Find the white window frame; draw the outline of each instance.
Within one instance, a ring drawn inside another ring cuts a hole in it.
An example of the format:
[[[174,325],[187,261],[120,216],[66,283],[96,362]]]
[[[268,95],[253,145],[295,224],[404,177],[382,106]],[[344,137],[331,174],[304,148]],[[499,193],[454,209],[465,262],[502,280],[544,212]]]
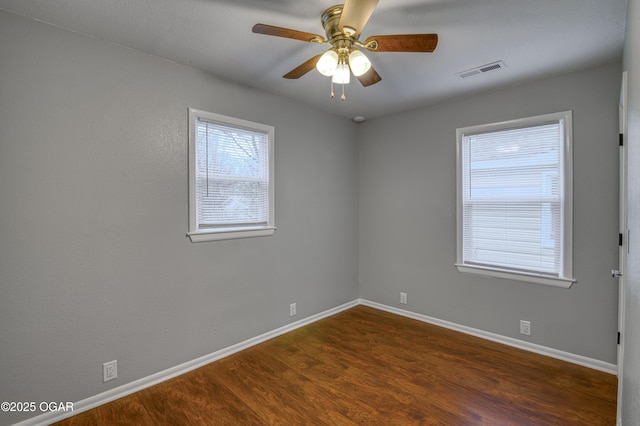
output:
[[[560,112],[513,120],[495,123],[465,127],[456,129],[457,149],[456,156],[457,166],[457,261],[455,265],[460,272],[491,277],[508,279],[565,288],[569,288],[575,281],[573,277],[573,164],[572,115],[571,111]],[[561,185],[562,189],[561,216],[562,227],[561,238],[561,270],[558,277],[496,267],[465,263],[463,253],[463,224],[464,226],[462,177],[463,171],[463,136],[468,135],[520,128],[537,126],[563,120],[564,136],[562,155],[562,172]]]
[[[192,242],[199,242],[268,236],[273,235],[275,230],[274,203],[275,190],[274,185],[274,135],[275,131],[273,126],[262,124],[192,108],[188,109],[189,136],[189,231],[187,235]],[[196,206],[197,200],[196,159],[197,152],[196,147],[196,126],[199,119],[223,125],[266,134],[268,139],[268,219],[266,225],[245,225],[241,224],[225,226],[219,226],[212,228],[201,228],[198,222]]]

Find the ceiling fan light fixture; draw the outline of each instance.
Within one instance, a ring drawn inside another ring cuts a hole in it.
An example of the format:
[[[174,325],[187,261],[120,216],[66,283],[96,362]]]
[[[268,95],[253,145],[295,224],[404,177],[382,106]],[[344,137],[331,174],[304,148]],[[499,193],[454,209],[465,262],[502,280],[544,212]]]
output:
[[[331,97],[334,98],[333,84],[342,84],[342,94],[341,99],[345,99],[345,85],[349,84],[352,72],[362,87],[367,87],[382,81],[381,77],[374,68],[369,60],[360,50],[367,50],[373,52],[434,52],[438,42],[438,34],[403,34],[370,36],[363,43],[358,39],[380,0],[344,0],[344,4],[335,5],[325,10],[321,16],[321,22],[326,34],[326,38],[316,34],[259,23],[252,27],[253,33],[280,37],[318,44],[329,43],[332,47],[326,52],[317,54],[284,75],[285,79],[297,79],[308,73],[315,67],[322,75],[331,77]]]
[[[349,58],[349,65],[354,75],[358,77],[366,73],[371,67],[371,63],[367,56],[359,50],[355,49],[350,53]]]
[[[331,76],[335,73],[338,66],[338,54],[333,50],[327,50],[320,58],[316,64],[316,69],[323,75],[327,76]]]
[[[346,63],[339,63],[332,77],[332,82],[337,84],[341,84],[345,85],[350,83],[350,75],[351,73],[349,67]]]

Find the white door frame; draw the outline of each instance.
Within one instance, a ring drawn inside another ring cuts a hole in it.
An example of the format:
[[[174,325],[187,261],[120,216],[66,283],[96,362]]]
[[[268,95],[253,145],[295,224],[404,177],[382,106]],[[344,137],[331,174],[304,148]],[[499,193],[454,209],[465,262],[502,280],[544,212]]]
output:
[[[624,331],[625,317],[626,279],[626,272],[627,256],[629,248],[630,236],[627,224],[627,177],[628,173],[627,164],[627,160],[628,142],[626,137],[627,133],[627,72],[623,71],[619,107],[619,130],[623,142],[619,149],[620,156],[619,195],[619,231],[622,236],[622,243],[619,248],[619,264],[618,269],[621,273],[618,278],[619,293],[618,308],[618,330],[620,334],[617,352],[618,376],[617,411],[617,424],[621,426],[623,378],[623,361],[625,335]]]

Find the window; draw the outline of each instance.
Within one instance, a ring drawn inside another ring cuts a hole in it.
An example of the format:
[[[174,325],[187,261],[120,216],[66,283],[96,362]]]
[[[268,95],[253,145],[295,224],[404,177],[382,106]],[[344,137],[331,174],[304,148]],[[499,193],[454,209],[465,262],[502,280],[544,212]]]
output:
[[[274,192],[273,177],[274,127],[189,108],[189,236],[192,242],[196,242],[272,235],[275,229],[274,222]]]
[[[572,113],[568,111],[512,121],[457,129],[457,267],[459,271],[495,277],[513,279],[568,288],[573,283],[572,272]]]

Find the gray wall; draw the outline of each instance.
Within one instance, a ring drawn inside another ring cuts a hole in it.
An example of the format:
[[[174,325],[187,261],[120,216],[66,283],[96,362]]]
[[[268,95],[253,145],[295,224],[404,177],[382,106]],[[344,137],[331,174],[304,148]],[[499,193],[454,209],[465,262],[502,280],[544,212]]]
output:
[[[360,231],[360,297],[471,327],[612,363],[616,363],[617,287],[609,272],[617,263],[618,205],[618,100],[621,77],[620,63],[459,99],[365,123],[359,129]],[[459,273],[454,266],[456,258],[456,128],[501,121],[565,110],[573,110],[574,154],[574,275],[577,281],[570,290]],[[519,319],[531,321],[532,331],[530,338],[519,334]],[[400,291],[408,292],[408,305],[399,305]]]
[[[640,426],[640,238],[640,0],[628,0],[627,22],[626,29],[626,42],[624,56],[624,67],[628,74],[628,133],[627,137],[629,169],[628,203],[628,226],[630,230],[630,240],[629,255],[627,261],[627,283],[624,336],[624,359],[622,379],[623,385],[622,410],[622,425],[627,426]]]
[[[287,99],[232,85],[194,69],[0,12],[0,401],[77,401],[210,353],[291,322],[288,303],[297,302],[297,320],[357,298],[357,126],[348,120],[321,113]],[[187,111],[188,106],[276,126],[276,233],[271,237],[193,244],[187,239]],[[102,363],[118,359],[119,379],[102,384]],[[0,413],[0,425],[26,418]]]

